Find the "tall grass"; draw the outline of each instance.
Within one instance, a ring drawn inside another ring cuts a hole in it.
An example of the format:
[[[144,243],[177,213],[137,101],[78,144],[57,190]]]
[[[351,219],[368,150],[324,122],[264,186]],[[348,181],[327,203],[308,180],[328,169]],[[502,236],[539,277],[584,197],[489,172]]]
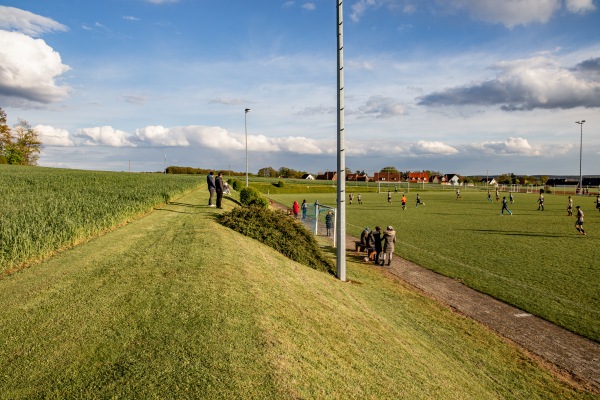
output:
[[[131,219],[167,201],[173,196],[191,189],[203,181],[198,177],[177,175],[118,173],[0,165],[0,186],[4,190],[0,200],[0,274],[33,259],[42,258],[63,247],[70,246]]]

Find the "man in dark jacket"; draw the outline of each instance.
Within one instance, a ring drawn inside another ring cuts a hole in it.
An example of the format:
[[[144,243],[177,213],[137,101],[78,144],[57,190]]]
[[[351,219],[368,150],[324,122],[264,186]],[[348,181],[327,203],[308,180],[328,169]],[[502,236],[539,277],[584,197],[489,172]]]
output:
[[[222,178],[222,174],[223,173],[219,172],[217,177],[215,180],[215,186],[217,198],[216,203],[217,208],[221,209],[222,207],[222,199],[224,190],[224,186]]]
[[[209,192],[210,198],[209,196],[209,201],[208,203],[209,207],[215,207],[214,203],[213,205],[213,200],[215,193],[216,189],[215,180],[212,170],[207,176],[207,184]]]
[[[381,228],[378,226],[376,226],[374,232],[373,231],[372,236],[374,243],[376,255],[375,258],[375,264],[380,264],[379,259],[382,252],[382,245]]]

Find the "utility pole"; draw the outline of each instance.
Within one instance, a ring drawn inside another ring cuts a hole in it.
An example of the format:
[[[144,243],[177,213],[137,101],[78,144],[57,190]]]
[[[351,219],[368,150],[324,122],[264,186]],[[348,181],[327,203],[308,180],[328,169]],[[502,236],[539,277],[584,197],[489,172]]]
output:
[[[338,172],[337,193],[336,243],[337,251],[337,277],[342,281],[346,281],[346,231],[345,198],[346,170],[345,161],[344,126],[344,88],[343,53],[343,0],[337,0],[337,80],[338,86],[337,105],[338,109],[337,124],[338,131],[337,140],[337,168]]]

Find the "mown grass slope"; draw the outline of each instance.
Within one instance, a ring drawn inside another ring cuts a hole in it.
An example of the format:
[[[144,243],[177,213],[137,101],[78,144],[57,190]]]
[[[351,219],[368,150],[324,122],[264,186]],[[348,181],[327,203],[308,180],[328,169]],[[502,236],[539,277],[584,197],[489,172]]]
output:
[[[0,279],[0,398],[247,398],[416,399],[515,398],[544,399],[595,398],[590,394],[573,389],[490,331],[371,269],[349,262],[348,277],[354,283],[342,283],[328,274],[297,264],[266,246],[217,224],[218,210],[206,207],[207,193],[197,190],[134,222],[60,254],[47,261]],[[233,204],[225,200],[226,209]]]
[[[587,236],[579,236],[574,226],[575,217],[567,217],[567,195],[545,194],[545,211],[537,211],[537,194],[515,193],[515,203],[508,206],[514,214],[501,216],[501,204],[495,201],[488,203],[486,192],[462,190],[462,199],[456,200],[454,190],[417,192],[410,189],[406,211],[401,209],[400,200],[403,192],[392,193],[392,204],[387,203],[387,193],[362,193],[363,204],[346,205],[347,233],[358,237],[364,227],[393,225],[397,233],[396,253],[400,256],[439,273],[459,279],[467,285],[594,340],[600,341],[600,231],[600,214],[594,207],[595,197],[575,197],[574,206],[580,204],[586,214],[585,223]],[[335,205],[335,195],[321,194],[308,195],[282,194],[273,198],[291,206],[294,200],[306,198],[310,205],[317,199],[323,204]],[[416,207],[415,199],[418,192],[426,206]]]

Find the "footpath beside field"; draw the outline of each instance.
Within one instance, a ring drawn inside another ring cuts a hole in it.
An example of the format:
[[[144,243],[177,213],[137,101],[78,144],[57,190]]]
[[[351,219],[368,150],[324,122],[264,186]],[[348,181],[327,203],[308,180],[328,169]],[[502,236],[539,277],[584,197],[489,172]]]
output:
[[[459,313],[475,320],[525,349],[553,367],[558,368],[559,372],[596,393],[600,393],[600,344],[578,335],[538,317],[468,287],[457,280],[444,276],[396,256],[392,262],[391,268],[381,268],[394,277],[400,278],[425,294],[447,305]],[[356,255],[355,242],[359,239],[347,234],[346,241],[347,255],[362,259],[364,254]],[[284,205],[275,204],[278,208],[287,209]]]
[[[600,344],[571,332],[540,318],[467,287],[459,281],[441,275],[396,256],[392,262],[391,268],[385,268],[392,275],[400,278],[426,294],[446,304],[458,312],[477,321],[526,349],[533,354],[559,368],[561,372],[566,373],[573,379],[596,393],[600,393]],[[353,254],[356,238],[348,236],[346,242],[348,254]]]

